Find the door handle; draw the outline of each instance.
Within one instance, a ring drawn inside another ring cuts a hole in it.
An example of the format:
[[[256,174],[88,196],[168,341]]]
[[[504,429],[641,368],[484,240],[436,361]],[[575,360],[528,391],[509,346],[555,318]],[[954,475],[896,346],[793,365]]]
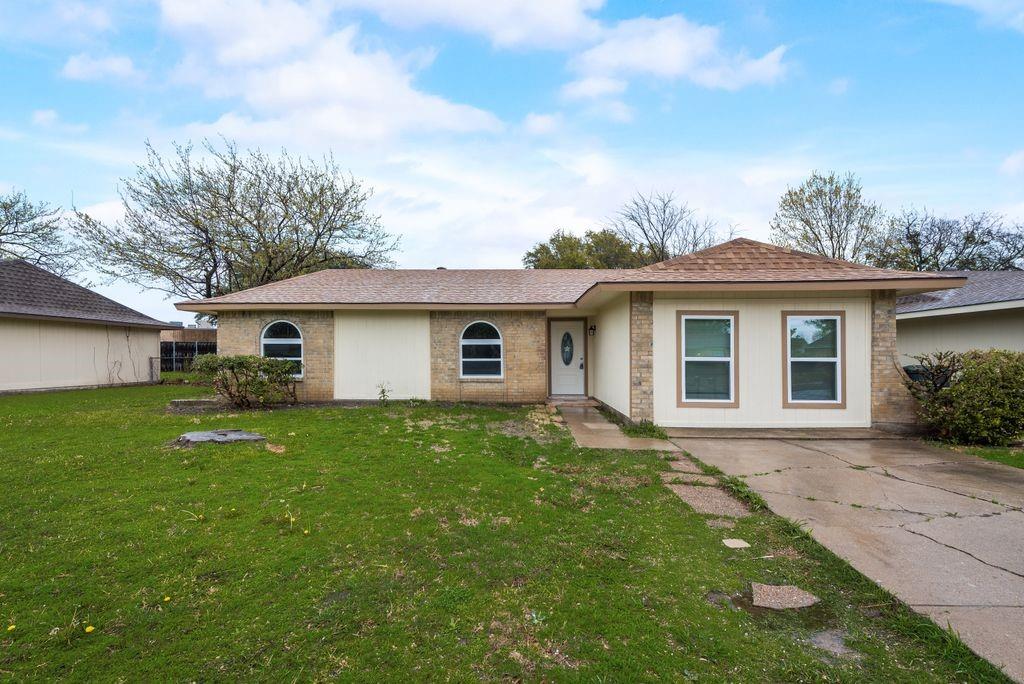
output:
[[[584,363],[581,361],[579,365],[579,369],[584,369]]]

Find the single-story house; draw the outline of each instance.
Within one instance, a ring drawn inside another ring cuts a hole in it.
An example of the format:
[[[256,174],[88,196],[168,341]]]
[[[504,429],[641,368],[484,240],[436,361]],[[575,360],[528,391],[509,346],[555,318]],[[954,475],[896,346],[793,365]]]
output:
[[[903,364],[914,365],[913,356],[940,351],[965,351],[973,349],[1005,349],[1024,352],[1024,271],[950,271],[946,274],[967,279],[966,285],[958,289],[919,293],[899,297],[897,304],[897,345]]]
[[[552,396],[592,397],[632,420],[684,427],[856,427],[913,421],[913,407],[896,364],[894,300],[900,295],[962,285],[965,279],[944,274],[890,271],[824,258],[744,238],[636,270],[326,270],[214,298],[178,303],[178,309],[217,315],[219,354],[264,354],[301,362],[301,400],[375,400],[382,385],[392,398],[418,398],[446,401],[541,402]]]
[[[158,374],[154,375],[151,359],[159,356],[159,334],[165,324],[22,260],[0,260],[0,392],[146,383],[158,380]]]

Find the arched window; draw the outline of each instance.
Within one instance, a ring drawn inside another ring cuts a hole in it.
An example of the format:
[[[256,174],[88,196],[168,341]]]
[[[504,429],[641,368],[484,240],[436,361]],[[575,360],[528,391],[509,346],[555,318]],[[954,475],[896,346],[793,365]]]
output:
[[[288,321],[276,321],[267,325],[263,330],[260,341],[261,356],[285,360],[293,362],[295,366],[295,377],[301,377],[303,372],[303,340],[298,327]]]
[[[494,325],[481,321],[470,323],[463,331],[460,340],[460,374],[462,378],[503,377],[503,343],[500,333]]]

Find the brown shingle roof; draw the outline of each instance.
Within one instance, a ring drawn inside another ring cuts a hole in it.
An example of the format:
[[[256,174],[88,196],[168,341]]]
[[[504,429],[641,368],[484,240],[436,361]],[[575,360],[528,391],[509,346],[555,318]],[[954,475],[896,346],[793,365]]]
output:
[[[138,327],[168,328],[169,326],[90,290],[21,260],[0,261],[0,316],[51,318],[94,323],[105,323]]]
[[[933,273],[888,270],[825,257],[742,238],[738,238],[710,248],[651,265],[631,272],[628,278],[640,282],[755,282],[856,281],[935,278],[939,274]]]
[[[946,274],[967,278],[967,284],[958,289],[927,292],[901,297],[897,302],[897,313],[907,313],[1024,300],[1024,271],[950,271]]]
[[[885,270],[816,256],[741,238],[702,251],[639,269],[589,270],[556,269],[402,270],[373,270],[339,269],[322,271],[214,298],[180,303],[179,307],[187,310],[196,304],[208,309],[218,305],[337,305],[571,305],[595,285],[662,284],[701,284],[839,282],[936,280],[937,274]]]

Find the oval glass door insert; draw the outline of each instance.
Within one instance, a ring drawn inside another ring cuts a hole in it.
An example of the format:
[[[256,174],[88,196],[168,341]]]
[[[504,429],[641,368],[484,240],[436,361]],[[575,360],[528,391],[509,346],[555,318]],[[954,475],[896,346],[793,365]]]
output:
[[[561,342],[561,357],[565,366],[572,364],[574,347],[572,336],[569,332],[564,332]]]

